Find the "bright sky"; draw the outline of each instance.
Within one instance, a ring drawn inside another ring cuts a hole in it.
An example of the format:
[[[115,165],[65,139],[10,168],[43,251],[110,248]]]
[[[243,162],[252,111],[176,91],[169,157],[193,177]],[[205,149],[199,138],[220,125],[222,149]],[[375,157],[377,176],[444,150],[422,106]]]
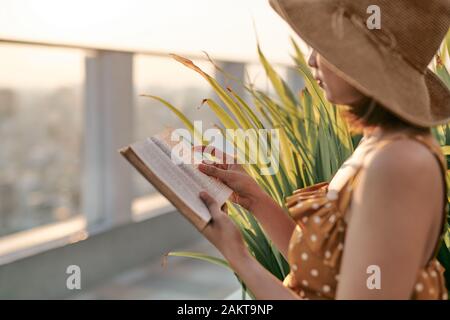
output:
[[[277,60],[283,61],[288,58],[290,30],[271,8],[266,0],[63,0],[0,0],[0,37],[40,40],[122,48],[159,50],[164,51],[175,51],[183,53],[198,53],[205,50],[220,57],[232,59],[243,59],[255,58],[255,36],[253,26],[254,19],[262,45],[269,56]]]
[[[109,47],[136,50],[152,50],[185,54],[191,53],[199,55],[203,49],[216,59],[243,60],[257,60],[256,51],[256,39],[253,22],[255,22],[260,42],[265,53],[272,62],[290,62],[291,47],[289,37],[293,32],[271,8],[267,0],[34,0],[0,0],[0,38],[58,42],[98,47]],[[7,49],[0,47],[0,69],[9,74],[8,81],[15,80],[29,82],[33,80],[33,70],[50,69],[55,83],[74,74],[69,67],[61,68],[62,65],[78,64],[80,59],[73,55],[53,53],[49,55],[45,52],[37,53],[33,50],[16,50],[12,48]],[[16,64],[23,67],[27,64],[29,74],[25,79],[14,70]]]

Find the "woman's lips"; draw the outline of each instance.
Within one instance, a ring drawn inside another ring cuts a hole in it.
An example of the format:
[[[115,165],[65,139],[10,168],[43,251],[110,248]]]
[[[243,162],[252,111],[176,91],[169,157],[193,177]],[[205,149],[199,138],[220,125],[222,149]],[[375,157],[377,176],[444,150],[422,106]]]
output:
[[[315,70],[317,72],[313,72],[313,77],[317,82],[319,86],[323,88],[324,83],[323,82],[323,81],[317,71]]]
[[[319,86],[323,88],[323,81],[321,79],[317,78],[316,79],[316,80]]]

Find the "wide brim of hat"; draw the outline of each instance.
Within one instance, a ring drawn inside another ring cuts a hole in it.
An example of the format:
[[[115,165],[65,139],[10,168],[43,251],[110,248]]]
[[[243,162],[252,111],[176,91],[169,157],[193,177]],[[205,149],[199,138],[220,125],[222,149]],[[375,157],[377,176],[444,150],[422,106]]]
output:
[[[330,65],[332,70],[349,83],[364,94],[373,98],[399,117],[408,122],[418,126],[429,127],[450,122],[450,92],[446,85],[429,69],[423,74],[414,68],[395,52],[381,49],[362,30],[348,19],[342,19],[342,26],[343,36],[339,36],[333,28],[332,19],[336,8],[330,1],[290,0],[270,0],[271,6],[293,29],[304,41],[318,52]]]

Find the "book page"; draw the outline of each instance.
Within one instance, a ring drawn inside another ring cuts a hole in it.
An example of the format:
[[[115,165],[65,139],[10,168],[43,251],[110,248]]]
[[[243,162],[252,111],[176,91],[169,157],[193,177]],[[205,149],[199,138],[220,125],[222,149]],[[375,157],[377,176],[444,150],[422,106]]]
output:
[[[180,157],[175,154],[171,154],[171,149],[167,142],[160,139],[156,137],[152,137],[151,140],[161,148],[165,154],[171,157],[172,161],[178,163],[178,167],[186,173],[192,180],[196,182],[201,189],[207,191],[217,202],[221,207],[231,195],[233,191],[227,186],[221,182],[216,179],[206,175],[198,170],[198,166],[194,164],[194,159],[195,155],[193,153],[189,158],[188,156]],[[190,149],[189,144],[185,147]]]
[[[198,196],[201,187],[196,183],[185,173],[179,167],[175,165],[164,151],[150,139],[143,140],[145,141],[135,143],[131,147],[137,155],[153,173],[171,189],[179,198],[205,221],[210,221],[210,214],[206,207]]]

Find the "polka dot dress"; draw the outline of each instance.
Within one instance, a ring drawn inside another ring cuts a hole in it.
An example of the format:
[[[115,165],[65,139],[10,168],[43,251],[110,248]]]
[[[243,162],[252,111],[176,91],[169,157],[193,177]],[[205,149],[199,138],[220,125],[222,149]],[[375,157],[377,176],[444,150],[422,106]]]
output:
[[[336,290],[339,279],[339,273],[342,254],[345,247],[345,234],[347,225],[344,216],[350,203],[352,191],[356,181],[357,172],[339,192],[328,189],[328,183],[319,183],[310,187],[296,190],[293,195],[286,199],[286,204],[292,217],[297,224],[290,241],[288,253],[288,259],[291,271],[284,280],[284,285],[295,291],[302,299],[334,299],[336,295]],[[410,299],[448,299],[443,273],[444,269],[434,256],[427,265],[419,271],[413,291]],[[435,145],[419,136],[412,136],[418,141],[424,144],[437,156],[446,173],[446,165],[445,158]],[[383,142],[393,141],[394,139]]]

